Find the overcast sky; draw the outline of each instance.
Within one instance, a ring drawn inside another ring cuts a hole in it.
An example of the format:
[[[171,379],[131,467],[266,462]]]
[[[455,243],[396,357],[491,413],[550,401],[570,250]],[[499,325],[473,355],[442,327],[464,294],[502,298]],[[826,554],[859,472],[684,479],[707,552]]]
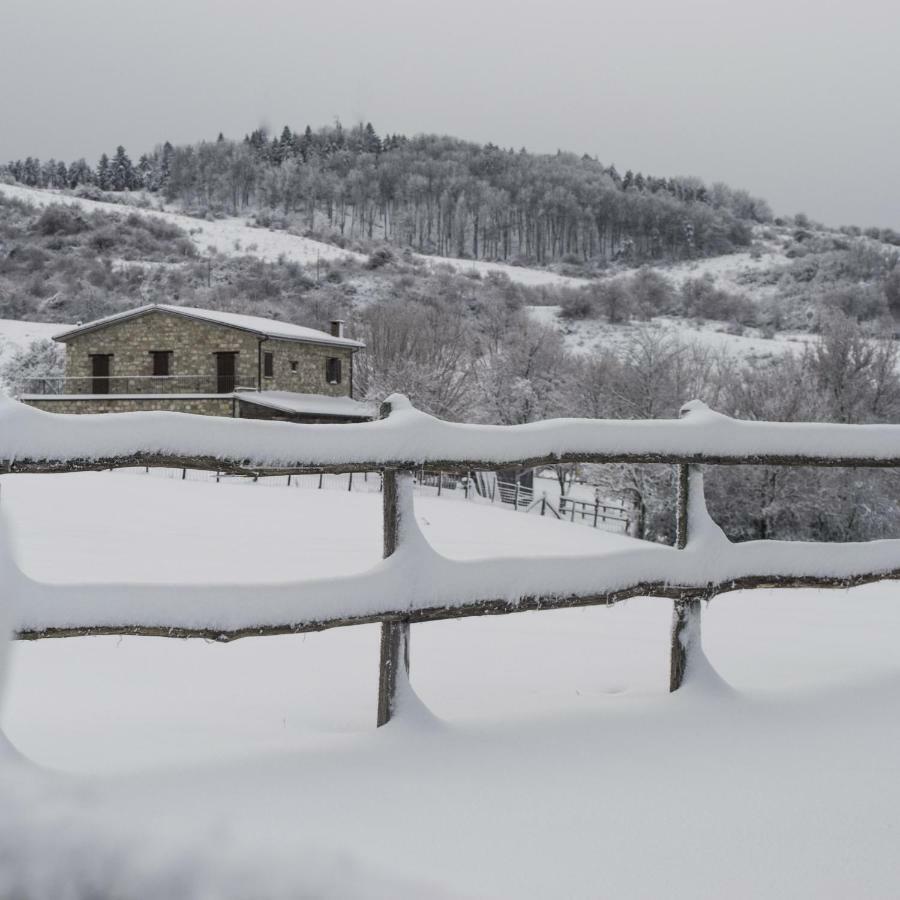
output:
[[[767,197],[778,213],[804,212],[825,222],[900,226],[900,6],[898,0],[499,0],[240,0],[0,0],[0,160],[30,155],[91,160],[123,143],[134,159],[164,139],[179,142],[244,134],[261,123],[276,128],[371,120],[379,132],[438,132],[537,151],[569,150],[596,154],[603,162],[659,175],[691,174],[740,186]]]

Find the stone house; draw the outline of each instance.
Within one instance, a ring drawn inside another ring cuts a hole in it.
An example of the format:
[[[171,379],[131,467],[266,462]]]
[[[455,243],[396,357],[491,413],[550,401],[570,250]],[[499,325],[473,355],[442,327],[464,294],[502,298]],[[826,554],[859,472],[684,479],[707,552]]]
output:
[[[343,322],[333,321],[330,333],[266,318],[180,306],[148,305],[83,324],[54,336],[54,340],[66,344],[66,375],[59,379],[36,379],[19,399],[31,405],[51,412],[94,413],[145,410],[167,410],[222,416],[308,422],[363,421],[374,417],[375,409],[353,399],[353,356],[364,345],[343,335]]]

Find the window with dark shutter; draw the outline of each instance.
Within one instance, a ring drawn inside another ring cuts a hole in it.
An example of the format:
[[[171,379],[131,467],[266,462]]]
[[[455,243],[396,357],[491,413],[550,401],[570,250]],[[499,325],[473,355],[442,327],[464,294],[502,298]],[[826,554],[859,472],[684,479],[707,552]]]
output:
[[[173,351],[150,351],[152,362],[152,372],[153,376],[167,376],[171,375],[171,366],[170,362]]]
[[[265,352],[263,356],[263,371],[264,377],[274,377],[274,354],[271,352]]]
[[[342,375],[341,368],[341,358],[326,358],[326,380],[328,384],[340,384]]]

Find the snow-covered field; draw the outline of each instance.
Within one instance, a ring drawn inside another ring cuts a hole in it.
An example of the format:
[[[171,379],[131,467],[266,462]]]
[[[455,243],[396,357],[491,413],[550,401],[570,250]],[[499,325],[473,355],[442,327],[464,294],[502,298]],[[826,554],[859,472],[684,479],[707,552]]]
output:
[[[120,215],[134,213],[162,220],[179,227],[188,233],[200,253],[205,254],[212,250],[230,256],[251,255],[268,262],[274,262],[281,258],[307,265],[323,260],[342,259],[348,257],[361,261],[368,257],[326,243],[295,235],[248,225],[244,219],[235,217],[209,221],[170,211],[137,208],[133,206],[83,199],[59,192],[16,185],[0,184],[0,195],[17,198],[39,206],[61,203],[76,206],[87,211],[99,211]],[[531,285],[577,285],[586,283],[585,279],[566,277],[547,270],[525,268],[496,263],[431,256],[418,257],[430,265],[448,265],[461,272],[476,271],[483,274],[493,271],[506,273],[514,282]]]
[[[637,332],[648,327],[662,330],[668,335],[685,343],[697,344],[714,351],[749,359],[765,359],[800,350],[816,337],[808,333],[779,333],[771,338],[762,336],[757,329],[747,328],[740,334],[729,333],[724,323],[711,321],[699,322],[667,316],[654,317],[649,323],[637,322],[611,325],[602,319],[568,321],[559,317],[560,306],[528,306],[528,313],[537,320],[558,329],[563,336],[567,350],[581,354],[591,353],[601,349],[615,349],[623,347],[634,338]]]
[[[762,898],[895,898],[900,888],[900,753],[900,605],[890,584],[845,592],[763,591],[717,597],[704,612],[704,644],[725,685],[710,675],[667,695],[669,601],[643,597],[612,608],[534,613],[413,626],[412,685],[433,716],[409,700],[398,719],[374,729],[379,629],[364,626],[302,636],[244,640],[229,645],[137,638],[50,640],[16,645],[2,726],[22,753],[49,769],[0,766],[0,896],[211,897]],[[136,474],[71,475],[0,478],[2,507],[13,523],[20,562],[31,576],[50,581],[275,581],[364,570],[380,556],[379,496],[171,481]],[[487,507],[419,497],[415,515],[435,548],[455,558],[602,552],[630,539]]]

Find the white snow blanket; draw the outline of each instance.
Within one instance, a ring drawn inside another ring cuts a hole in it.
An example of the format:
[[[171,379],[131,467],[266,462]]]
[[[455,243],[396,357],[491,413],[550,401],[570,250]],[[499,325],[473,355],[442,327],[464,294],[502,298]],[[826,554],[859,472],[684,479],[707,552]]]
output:
[[[404,462],[415,464],[449,461],[496,463],[573,454],[605,456],[656,455],[671,458],[741,458],[749,455],[796,456],[825,459],[900,460],[900,425],[855,425],[742,421],[712,411],[698,401],[686,404],[683,418],[672,420],[613,420],[559,419],[514,426],[481,425],[445,422],[413,408],[404,396],[389,397],[393,411],[388,419],[362,424],[310,425],[262,422],[163,412],[70,416],[39,411],[0,396],[0,460],[91,460],[143,454],[198,456],[245,461],[247,466],[268,467],[358,465]]]
[[[900,540],[888,540],[857,544],[822,544],[766,541],[731,544],[706,513],[699,476],[692,481],[690,539],[685,550],[637,541],[619,550],[585,556],[454,560],[437,553],[423,534],[415,518],[411,477],[399,475],[400,538],[397,552],[366,572],[293,582],[257,585],[213,584],[194,585],[127,583],[46,584],[26,576],[7,549],[0,558],[0,579],[13,602],[15,627],[21,631],[86,627],[155,627],[228,631],[369,618],[388,613],[459,607],[498,599],[515,605],[525,598],[589,597],[619,591],[652,592],[652,585],[674,585],[706,590],[710,584],[727,588],[732,580],[755,576],[851,579],[860,576],[900,574]]]

